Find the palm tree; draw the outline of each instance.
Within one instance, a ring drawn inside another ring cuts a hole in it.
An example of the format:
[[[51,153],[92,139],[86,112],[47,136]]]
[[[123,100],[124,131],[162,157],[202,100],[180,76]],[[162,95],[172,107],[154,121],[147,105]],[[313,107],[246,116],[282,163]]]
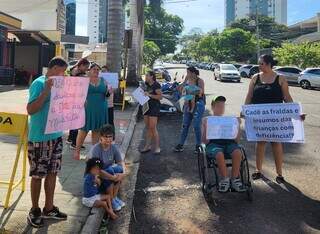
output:
[[[107,64],[109,68],[109,70],[113,72],[118,72],[120,75],[121,69],[121,62],[122,40],[122,36],[123,34],[121,30],[122,26],[123,16],[123,2],[120,0],[108,0],[108,23],[107,42],[108,46],[107,51]]]
[[[142,54],[143,42],[144,20],[144,0],[130,0],[130,26],[133,31],[132,43],[132,47],[129,51],[128,62],[128,71],[127,82],[130,84],[136,84],[141,74]]]

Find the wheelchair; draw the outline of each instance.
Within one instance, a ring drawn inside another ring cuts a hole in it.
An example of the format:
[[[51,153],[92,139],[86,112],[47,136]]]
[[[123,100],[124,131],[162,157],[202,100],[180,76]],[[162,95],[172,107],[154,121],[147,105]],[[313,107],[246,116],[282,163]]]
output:
[[[214,158],[210,157],[206,154],[206,145],[202,144],[198,149],[198,170],[201,184],[201,188],[205,196],[213,196],[213,190],[218,188],[219,182],[218,167]],[[250,178],[248,162],[246,153],[243,147],[240,146],[242,154],[242,158],[240,168],[240,178],[242,182],[246,189],[245,193],[246,193],[248,201],[253,201],[253,191],[251,182]],[[227,168],[232,167],[232,159],[227,159],[229,157],[226,157],[226,163]],[[229,191],[234,192],[231,188]]]

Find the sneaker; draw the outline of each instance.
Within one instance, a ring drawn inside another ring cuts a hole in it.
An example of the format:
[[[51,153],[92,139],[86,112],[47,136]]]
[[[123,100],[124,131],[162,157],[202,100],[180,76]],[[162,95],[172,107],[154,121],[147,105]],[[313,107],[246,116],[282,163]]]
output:
[[[67,144],[71,145],[72,143],[73,142],[69,139],[67,139],[66,141],[66,145]]]
[[[184,148],[183,149],[183,145],[179,144],[174,148],[174,152],[183,152]]]
[[[240,179],[241,178],[236,178],[231,180],[231,185],[232,189],[233,189],[237,192],[245,192],[246,190],[245,186],[242,183]]]
[[[276,182],[279,184],[285,183],[286,182],[283,176],[279,175],[276,177]]]
[[[112,205],[112,209],[115,211],[120,211],[121,210],[121,206],[120,205],[117,201],[116,199],[112,199],[112,203],[111,201]]]
[[[67,220],[67,214],[63,213],[59,211],[59,208],[54,206],[52,210],[50,211],[46,211],[44,207],[43,212],[43,218],[50,219],[63,220]]]
[[[41,209],[39,208],[32,208],[29,212],[27,219],[30,225],[35,228],[39,228],[43,226],[44,224],[43,217],[42,219],[41,213]]]
[[[122,200],[117,197],[115,197],[115,201],[121,206],[121,208],[125,207],[126,205]]]
[[[218,192],[225,193],[229,191],[230,187],[230,180],[229,178],[225,178],[221,180],[220,179],[218,190]]]
[[[75,150],[76,149],[76,145],[75,144],[71,144],[70,147],[70,149]],[[81,150],[85,150],[86,149],[85,146],[81,146]]]

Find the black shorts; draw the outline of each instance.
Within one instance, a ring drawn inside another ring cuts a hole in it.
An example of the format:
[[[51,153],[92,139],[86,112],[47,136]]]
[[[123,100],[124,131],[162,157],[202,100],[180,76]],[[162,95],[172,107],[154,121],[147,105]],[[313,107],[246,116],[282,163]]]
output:
[[[160,113],[160,104],[158,105],[149,105],[149,110],[143,115],[148,116],[155,117],[159,117]]]

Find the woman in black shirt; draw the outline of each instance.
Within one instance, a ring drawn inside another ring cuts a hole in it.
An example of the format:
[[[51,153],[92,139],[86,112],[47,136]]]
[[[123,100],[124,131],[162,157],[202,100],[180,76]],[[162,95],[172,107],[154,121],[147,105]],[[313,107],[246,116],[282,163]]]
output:
[[[151,99],[148,101],[149,109],[144,115],[144,120],[146,127],[147,131],[146,138],[146,142],[145,146],[141,152],[142,153],[150,152],[151,148],[153,142],[155,145],[155,149],[154,153],[156,154],[160,154],[160,142],[159,135],[157,129],[157,125],[158,119],[160,112],[160,101],[162,97],[161,88],[160,84],[156,81],[156,77],[154,72],[150,71],[149,71],[146,76],[146,90],[145,95],[149,97]]]
[[[259,68],[261,72],[257,74],[253,77],[251,81],[246,99],[245,104],[262,104],[273,103],[294,102],[289,92],[288,82],[284,77],[280,76],[271,69],[277,64],[271,55],[262,55],[259,60]],[[281,143],[277,142],[271,142],[271,144],[275,162],[277,175],[276,180],[279,183],[283,183],[284,179],[282,175],[283,153],[283,148]],[[257,142],[256,147],[256,171],[251,175],[254,180],[262,178],[262,165],[264,157],[265,152],[265,148],[266,142]]]

